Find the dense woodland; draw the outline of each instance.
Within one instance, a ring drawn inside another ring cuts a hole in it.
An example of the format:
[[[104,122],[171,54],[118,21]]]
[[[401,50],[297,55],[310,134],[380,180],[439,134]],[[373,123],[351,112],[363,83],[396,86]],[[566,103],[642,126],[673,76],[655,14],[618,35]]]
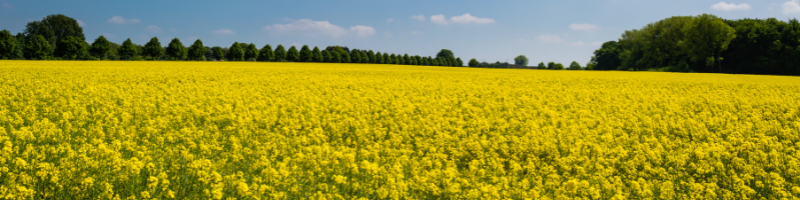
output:
[[[37,60],[170,60],[193,61],[248,61],[307,62],[356,63],[443,66],[464,66],[463,60],[454,56],[452,51],[443,48],[435,57],[382,52],[376,52],[369,50],[351,49],[347,47],[331,46],[321,50],[317,47],[311,48],[305,44],[299,49],[293,45],[287,49],[280,44],[274,48],[268,44],[260,48],[253,44],[235,42],[229,47],[207,47],[198,39],[187,48],[177,37],[173,39],[164,47],[156,36],[144,45],[134,44],[129,38],[121,44],[111,42],[101,35],[90,44],[86,42],[82,29],[73,18],[58,14],[45,17],[42,21],[34,21],[27,24],[24,32],[13,35],[7,30],[0,31],[0,59]]]
[[[595,52],[590,65],[597,70],[624,70],[637,71],[642,70],[684,72],[701,72],[751,74],[800,75],[800,23],[796,19],[781,21],[773,18],[767,19],[751,19],[725,20],[713,15],[704,14],[697,16],[681,16],[668,18],[648,25],[640,29],[625,31],[619,40],[606,42]]]

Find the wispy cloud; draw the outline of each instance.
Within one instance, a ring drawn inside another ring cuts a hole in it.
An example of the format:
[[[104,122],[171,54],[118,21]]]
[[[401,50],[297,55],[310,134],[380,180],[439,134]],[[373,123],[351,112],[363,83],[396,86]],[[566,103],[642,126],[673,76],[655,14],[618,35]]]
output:
[[[800,13],[800,5],[797,0],[791,0],[793,1],[788,1],[782,4],[781,8],[784,15],[796,14]]]
[[[340,26],[332,24],[327,21],[314,21],[310,19],[302,19],[298,20],[295,20],[287,24],[275,24],[264,27],[262,30],[272,33],[274,35],[285,35],[294,34],[313,37],[322,36],[339,37],[351,35],[354,36],[369,36],[373,35],[377,32],[373,27],[361,25],[353,26],[348,29],[346,29]]]
[[[475,24],[490,24],[495,22],[495,20],[494,19],[486,18],[475,17],[468,13],[465,14],[460,16],[454,16],[450,18],[451,21],[455,23],[466,24],[474,23]]]
[[[442,14],[438,15],[433,15],[430,17],[431,22],[442,25],[446,25],[449,24],[448,19],[447,21],[446,17]]]
[[[711,8],[715,10],[726,11],[746,10],[748,10],[752,9],[751,6],[745,3],[737,4],[731,3],[721,2],[711,6]]]
[[[424,21],[422,22],[426,21],[426,17],[425,16],[420,14],[421,15],[412,15],[411,18],[419,21]]]
[[[76,20],[79,26],[81,27],[85,27],[86,25],[83,21],[79,20]]]
[[[112,18],[108,20],[109,23],[122,24],[135,23],[139,23],[142,22],[138,19],[126,19],[120,16],[113,16]]]
[[[214,35],[235,35],[235,32],[230,29],[220,29],[218,30],[214,30],[210,32]]]
[[[155,33],[159,33],[163,32],[163,29],[159,27],[154,25],[151,25],[147,27],[144,29],[148,32]]]
[[[597,25],[589,24],[588,23],[580,24],[575,23],[575,24],[568,25],[570,29],[580,31],[592,31],[597,29],[598,27]]]

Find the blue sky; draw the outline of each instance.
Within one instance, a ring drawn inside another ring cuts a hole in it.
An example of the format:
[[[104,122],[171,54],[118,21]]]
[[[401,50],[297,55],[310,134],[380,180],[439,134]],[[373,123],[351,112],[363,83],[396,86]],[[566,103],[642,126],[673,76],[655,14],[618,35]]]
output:
[[[747,0],[722,2],[718,0],[582,0],[556,1],[510,0],[479,1],[469,0],[385,1],[381,0],[303,1],[284,0],[280,1],[126,1],[100,0],[61,1],[54,0],[0,0],[0,29],[6,29],[14,33],[23,31],[25,23],[52,14],[64,14],[80,21],[89,43],[102,34],[117,44],[130,37],[134,43],[143,44],[156,35],[164,45],[177,36],[187,47],[198,37],[207,46],[229,46],[234,42],[254,43],[260,48],[266,44],[301,45],[320,46],[339,45],[392,53],[406,53],[413,55],[433,56],[441,49],[449,49],[463,59],[476,58],[481,61],[512,61],[516,55],[527,55],[531,64],[552,61],[568,64],[573,60],[585,65],[602,42],[618,39],[623,31],[640,28],[649,23],[673,16],[709,13],[728,19],[751,18],[774,18],[786,20],[800,16],[800,5],[797,0]]]

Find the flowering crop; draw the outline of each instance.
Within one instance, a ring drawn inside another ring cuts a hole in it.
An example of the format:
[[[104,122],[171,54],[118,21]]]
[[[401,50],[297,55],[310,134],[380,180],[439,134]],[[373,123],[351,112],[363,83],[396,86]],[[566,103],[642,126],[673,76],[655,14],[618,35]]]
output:
[[[447,199],[776,199],[800,197],[800,77],[703,74],[479,69],[361,64],[206,62],[126,62],[2,61],[0,68],[0,199]]]

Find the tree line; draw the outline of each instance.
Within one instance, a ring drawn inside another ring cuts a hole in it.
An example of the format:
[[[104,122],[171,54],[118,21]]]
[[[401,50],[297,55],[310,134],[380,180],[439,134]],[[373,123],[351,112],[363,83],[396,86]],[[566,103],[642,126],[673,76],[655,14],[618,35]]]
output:
[[[608,41],[595,51],[590,63],[596,70],[622,70],[637,71],[642,70],[684,72],[791,75],[800,75],[800,24],[797,19],[781,21],[774,18],[726,20],[710,14],[704,14],[696,16],[681,16],[671,17],[648,25],[640,29],[625,31],[617,41]]]
[[[188,48],[177,38],[173,39],[164,47],[156,36],[144,45],[134,44],[129,38],[121,44],[113,43],[101,35],[90,44],[86,42],[82,29],[74,19],[60,14],[47,16],[41,21],[29,22],[23,32],[13,35],[7,30],[0,31],[0,59],[37,60],[170,60],[193,61],[242,61],[283,62],[317,62],[340,63],[362,63],[441,66],[464,66],[463,62],[460,57],[455,57],[452,51],[443,49],[437,53],[435,57],[392,53],[369,50],[350,49],[346,47],[336,46],[329,46],[324,49],[316,47],[312,49],[307,45],[302,46],[299,50],[294,45],[286,49],[282,44],[274,48],[268,44],[258,49],[253,43],[243,43],[235,42],[229,47],[212,47],[204,46],[202,40],[197,39]]]

